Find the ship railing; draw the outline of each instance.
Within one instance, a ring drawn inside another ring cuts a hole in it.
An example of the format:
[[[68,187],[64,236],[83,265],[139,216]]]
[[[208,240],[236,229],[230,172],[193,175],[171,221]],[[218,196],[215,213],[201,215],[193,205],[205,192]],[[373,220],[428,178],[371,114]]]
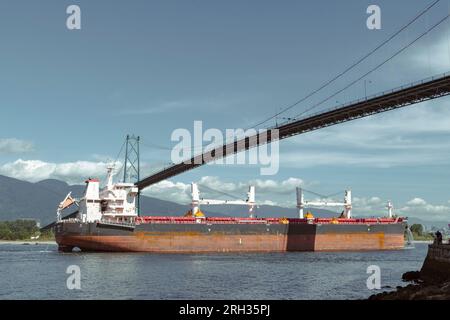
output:
[[[288,223],[295,224],[308,224],[308,219],[290,218],[255,218],[223,217],[205,217],[201,223],[211,224],[233,224],[237,223],[254,224],[284,224]],[[403,221],[403,218],[355,218],[351,219],[333,218],[314,218],[313,221],[316,224],[336,224],[334,223],[343,224],[395,224]],[[147,223],[154,223],[161,224],[165,223],[178,224],[185,224],[198,223],[197,218],[193,217],[179,217],[157,216],[152,216],[150,217],[140,217],[136,218],[136,224]]]
[[[120,221],[108,219],[102,219],[98,221],[100,223],[113,225],[122,226],[132,227],[136,225],[135,223],[131,222]]]
[[[195,218],[185,217],[162,217],[154,216],[152,217],[140,217],[136,218],[136,223],[142,224],[140,223],[175,223],[195,223],[196,219]]]
[[[351,219],[339,218],[314,218],[313,220],[314,224],[336,224],[334,223],[343,224],[395,224],[403,221],[403,218],[392,219],[394,218],[355,218]],[[288,218],[289,223],[296,224],[304,224],[308,223],[308,219]],[[276,220],[278,219],[273,219]]]
[[[69,219],[64,219],[59,222],[66,223],[77,223],[81,222],[81,220],[77,218],[67,218]]]
[[[314,223],[321,224],[327,224],[336,223],[336,222],[340,224],[395,224],[403,221],[403,219],[401,218],[394,219],[392,218],[364,218],[344,219],[340,218],[336,219],[330,218],[316,218],[315,220],[314,218]]]
[[[203,219],[202,223],[226,224],[235,223],[258,224],[262,224],[272,222],[271,220],[262,218],[233,218],[229,217],[219,218],[212,218],[206,217],[208,218]],[[152,217],[140,217],[135,220],[139,223],[181,223],[179,224],[186,223],[197,223],[197,218],[193,217],[160,217],[154,216]]]

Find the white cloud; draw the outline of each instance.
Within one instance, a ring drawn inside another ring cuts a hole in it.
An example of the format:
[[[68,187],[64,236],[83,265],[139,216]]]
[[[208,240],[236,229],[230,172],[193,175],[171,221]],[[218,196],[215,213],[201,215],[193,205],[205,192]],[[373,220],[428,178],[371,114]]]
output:
[[[185,204],[191,203],[190,189],[190,185],[180,182],[174,182],[167,180],[165,180],[150,186],[143,191],[143,194],[149,196],[169,201]]]
[[[407,202],[405,206],[399,209],[402,213],[426,220],[438,220],[450,221],[450,206],[447,204],[432,204],[421,198],[417,197]]]
[[[372,197],[353,197],[352,202],[353,207],[354,215],[369,216],[385,216],[387,213],[386,204],[387,206],[387,199],[386,201],[378,197],[374,196]]]
[[[234,192],[239,190],[242,186],[240,183],[236,183],[221,181],[218,177],[210,176],[203,176],[198,182],[200,189],[202,185],[215,190],[219,190],[223,192]]]
[[[424,70],[431,71],[436,74],[450,68],[450,43],[448,23],[445,23],[443,28],[439,30],[440,33],[432,35],[432,38],[426,37],[422,39],[419,46],[415,48],[413,53],[407,56],[407,58],[402,60],[403,66],[406,68],[410,68],[413,64],[417,70],[418,67]]]
[[[297,168],[305,168],[321,166],[354,166],[384,168],[402,166],[420,166],[448,164],[450,157],[450,110],[447,106],[450,101],[450,97],[423,103],[400,110],[394,111],[323,129],[292,138],[281,143],[280,165]]]
[[[264,205],[273,206],[277,206],[277,203],[270,200],[265,200],[261,202],[260,201],[259,205]]]
[[[267,205],[289,207],[294,208],[296,204],[295,186],[303,186],[307,188],[309,184],[298,178],[290,178],[282,181],[272,180],[253,180],[246,182],[227,182],[223,181],[217,177],[205,176],[198,181],[200,191],[202,196],[206,198],[228,199],[228,196],[218,193],[212,192],[209,188],[216,190],[220,192],[228,193],[241,199],[245,199],[247,190],[249,185],[256,185],[257,204],[261,205]],[[404,205],[394,202],[394,213],[402,216],[415,217],[431,221],[441,221],[446,219],[450,219],[450,207],[446,205],[438,205],[430,204],[421,198],[414,198]],[[158,198],[183,204],[187,204],[191,202],[190,189],[190,184],[165,180],[144,190],[144,195]],[[377,196],[369,197],[353,197],[353,212],[355,216],[387,216],[387,199],[383,199]],[[335,200],[340,201],[342,196],[337,195]],[[312,201],[319,199],[307,198]]]
[[[208,188],[222,192],[228,193],[245,200],[249,185],[256,185],[257,202],[261,205],[275,205],[294,208],[296,203],[295,187],[302,186],[307,188],[310,184],[301,179],[292,177],[282,181],[272,180],[263,180],[259,179],[246,182],[229,182],[223,181],[217,177],[205,176],[198,181],[200,190],[203,196],[213,198],[224,199],[228,197],[213,192]],[[70,184],[80,184],[88,177],[96,177],[104,179],[108,163],[102,162],[79,161],[66,163],[50,163],[38,160],[25,160],[19,159],[13,162],[0,165],[0,174],[27,181],[35,182],[47,179],[56,179],[64,181]],[[432,204],[419,197],[414,197],[403,206],[394,204],[396,213],[402,216],[415,217],[431,221],[450,221],[450,202],[443,204]],[[157,184],[150,186],[142,194],[187,205],[191,201],[190,190],[190,184],[165,180]],[[382,216],[387,214],[386,204],[387,200],[374,196],[370,197],[353,197],[354,216]],[[122,165],[117,163],[118,168]]]
[[[432,221],[450,221],[450,206],[446,205],[436,204],[438,205],[430,204],[427,204],[419,206],[418,205],[410,206],[406,205],[398,210],[402,213],[402,215],[420,218],[420,219]]]
[[[219,192],[228,193],[229,194],[245,200],[249,185],[254,185],[256,189],[256,193],[257,201],[262,201],[258,204],[279,205],[293,205],[295,202],[295,187],[306,184],[302,180],[292,177],[282,181],[270,180],[253,180],[246,182],[227,182],[223,181],[217,177],[209,176],[204,176],[198,182],[199,188],[202,196],[209,198],[218,198],[222,199],[229,198]],[[144,194],[149,196],[181,203],[188,203],[191,201],[190,190],[190,184],[165,180],[157,184],[151,186],[144,190]],[[218,192],[214,192],[216,189]]]
[[[425,221],[450,221],[450,206],[447,204],[431,204],[422,198],[417,197],[410,200],[404,205],[394,203],[394,213],[400,216],[407,217],[413,217],[421,219]],[[387,200],[380,199],[379,197],[361,198],[354,197],[353,202],[354,214],[362,216],[383,216],[387,214],[387,207],[386,209]]]
[[[64,163],[52,163],[39,160],[26,160],[18,159],[18,160],[0,165],[0,174],[22,180],[33,182],[49,179],[56,179],[64,181],[70,184],[79,184],[89,177],[96,177],[104,180],[106,173],[106,169],[110,162],[104,161],[93,162],[91,161],[79,161]],[[205,197],[218,197],[219,199],[228,198],[221,193],[228,193],[245,200],[249,185],[255,185],[257,192],[257,198],[261,199],[264,203],[273,205],[278,204],[283,205],[295,203],[295,187],[306,185],[302,179],[291,177],[282,181],[257,179],[246,182],[227,182],[213,176],[204,176],[197,182],[201,192]],[[189,203],[191,200],[190,190],[191,186],[187,183],[166,180],[145,189],[144,194],[150,196],[170,201],[181,203]],[[115,168],[121,168],[123,164],[117,163]],[[147,164],[143,164],[144,169]],[[285,201],[287,197],[290,201]]]
[[[0,166],[0,174],[18,179],[35,182],[47,179],[56,179],[64,181],[70,184],[78,184],[83,182],[88,177],[104,177],[106,172],[107,163],[101,162],[96,162],[80,161],[65,163],[51,163],[38,160],[26,160],[18,159],[16,161],[4,164]],[[119,163],[116,167],[120,167]]]
[[[414,206],[423,206],[427,204],[426,201],[420,198],[415,198],[407,202],[407,205]]]
[[[33,144],[30,142],[13,138],[3,138],[5,139],[0,139],[0,154],[10,154],[25,153],[30,152],[34,150]]]
[[[378,197],[371,197],[368,201],[368,203],[373,205],[377,205],[381,203],[381,199]]]
[[[249,181],[249,184],[254,185],[257,190],[261,193],[266,194],[279,194],[284,195],[291,194],[295,193],[295,187],[305,186],[305,182],[301,179],[291,177],[281,182],[273,180],[264,180],[258,179]]]
[[[436,221],[440,222],[445,221],[450,221],[450,205],[434,204],[427,203],[423,198],[414,198],[404,205],[394,202],[394,214],[404,217],[414,218],[418,218],[425,221]],[[373,216],[375,217],[387,215],[387,201],[378,197],[373,197],[363,198],[353,197],[353,214],[356,216]]]
[[[256,180],[245,182],[232,183],[223,181],[217,177],[205,176],[198,181],[200,191],[202,196],[206,198],[221,199],[228,199],[229,197],[210,191],[209,188],[228,193],[241,199],[245,199],[248,185],[252,184],[256,186],[257,203],[260,205],[267,205],[289,207],[294,208],[296,205],[295,187],[299,185],[303,186],[307,185],[303,180],[295,178],[290,178],[282,181],[272,180]],[[417,197],[404,204],[394,202],[394,212],[400,216],[415,217],[430,221],[441,221],[450,220],[450,205],[428,204],[424,199]],[[190,184],[165,180],[144,190],[145,195],[184,204],[188,204],[191,200],[190,191]],[[377,196],[371,196],[369,197],[353,197],[353,214],[356,216],[387,216],[387,205],[388,199],[383,199]],[[337,195],[335,200],[342,201],[341,196]],[[319,199],[307,198],[312,201]],[[331,208],[332,211],[337,209]]]

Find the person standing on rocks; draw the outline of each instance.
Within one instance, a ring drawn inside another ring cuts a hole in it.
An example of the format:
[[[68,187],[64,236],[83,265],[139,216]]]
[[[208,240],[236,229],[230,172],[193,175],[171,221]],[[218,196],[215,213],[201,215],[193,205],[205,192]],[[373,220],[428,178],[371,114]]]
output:
[[[442,233],[438,230],[435,234],[435,244],[440,245],[442,244]]]

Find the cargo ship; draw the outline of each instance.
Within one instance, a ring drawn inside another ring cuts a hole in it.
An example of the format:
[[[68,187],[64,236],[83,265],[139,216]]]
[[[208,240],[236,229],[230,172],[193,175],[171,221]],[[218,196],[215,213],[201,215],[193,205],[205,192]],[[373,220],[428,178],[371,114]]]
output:
[[[196,183],[192,183],[192,207],[186,214],[179,216],[142,216],[137,213],[138,188],[133,183],[113,183],[113,168],[108,168],[108,176],[106,186],[101,189],[99,179],[87,179],[84,197],[79,200],[72,198],[70,193],[58,206],[57,219],[54,230],[59,250],[63,252],[70,252],[76,248],[82,251],[109,252],[197,253],[267,252],[306,251],[345,251],[396,250],[404,248],[404,235],[408,219],[392,216],[392,206],[388,205],[388,216],[380,218],[353,218],[351,214],[351,191],[346,191],[344,203],[310,202],[304,201],[302,189],[297,189],[297,205],[299,212],[298,218],[259,218],[255,216],[255,187],[250,187],[246,201],[230,201],[201,199]],[[212,205],[216,204],[247,205],[249,209],[248,217],[208,217],[199,209],[202,204]],[[303,213],[304,208],[315,205],[322,206],[332,206],[343,205],[344,210],[339,218],[316,218],[311,212]],[[75,218],[62,219],[62,211],[75,203],[80,207]]]

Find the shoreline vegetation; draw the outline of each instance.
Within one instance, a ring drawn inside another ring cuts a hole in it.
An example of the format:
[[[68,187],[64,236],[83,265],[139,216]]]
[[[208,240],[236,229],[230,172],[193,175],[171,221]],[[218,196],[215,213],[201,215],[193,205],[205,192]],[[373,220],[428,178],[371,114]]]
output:
[[[423,226],[420,224],[412,224],[410,228],[414,241],[414,242],[419,243],[419,241],[425,243],[429,242],[433,242],[434,239],[433,232],[425,232]]]
[[[9,244],[19,244],[34,245],[38,244],[43,245],[56,245],[56,241],[48,240],[41,240],[37,239],[39,240],[0,240],[0,245]]]
[[[54,241],[54,235],[51,230],[43,232],[42,233],[34,220],[23,220],[7,221],[0,221],[0,241],[18,241],[35,242],[50,241]]]

